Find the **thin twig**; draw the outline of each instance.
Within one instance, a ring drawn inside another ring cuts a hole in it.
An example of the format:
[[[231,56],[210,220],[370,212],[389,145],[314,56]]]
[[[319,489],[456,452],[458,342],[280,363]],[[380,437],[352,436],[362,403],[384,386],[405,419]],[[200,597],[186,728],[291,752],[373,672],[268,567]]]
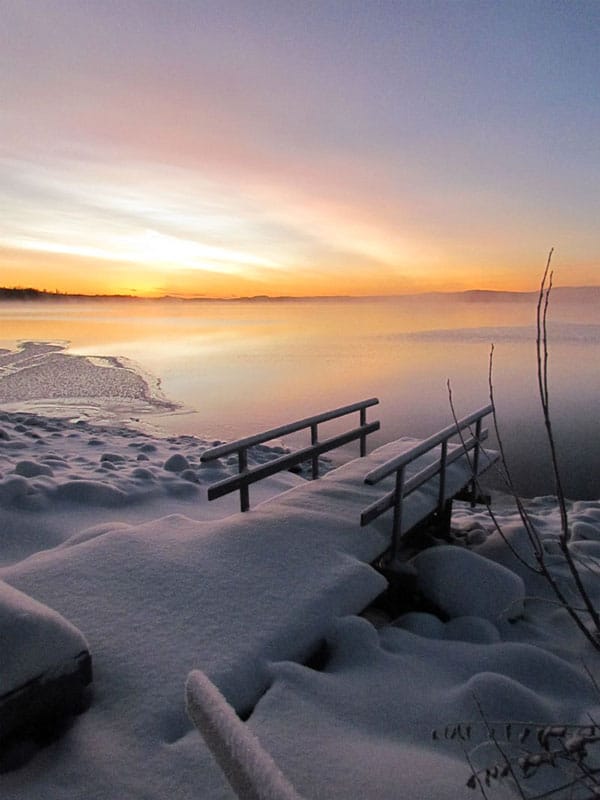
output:
[[[514,781],[522,800],[527,800],[511,762],[501,746],[497,738],[486,717],[481,704],[477,695],[473,695],[478,712],[485,725],[488,736],[490,740],[494,745],[500,754],[509,774],[510,774]]]
[[[503,439],[500,431],[495,400],[495,393],[493,379],[493,361],[494,347],[492,343],[489,357],[488,380],[489,399],[492,406],[492,418],[498,446],[506,477],[507,487],[515,503],[532,548],[535,559],[538,564],[538,572],[543,572],[543,566],[544,552],[542,543],[536,528],[527,511],[521,497],[516,489],[506,456]]]
[[[536,321],[537,321],[536,349],[537,359],[538,385],[547,437],[550,449],[555,486],[561,521],[561,534],[559,538],[559,544],[569,571],[575,583],[578,592],[592,620],[595,629],[593,635],[581,620],[579,626],[596,649],[600,649],[600,617],[584,585],[579,571],[568,546],[571,537],[568,518],[567,505],[559,469],[556,445],[549,410],[547,316],[553,279],[553,273],[549,270],[554,249],[550,249],[538,296]]]
[[[459,424],[457,415],[453,400],[452,388],[450,380],[447,380],[447,388],[450,408],[454,423],[457,427],[458,435],[461,441],[469,467],[477,490],[482,496],[486,496],[481,491],[481,485],[478,477],[475,473],[474,466],[470,454],[467,450],[464,436],[459,428]],[[494,512],[490,502],[486,501],[484,504],[497,533],[498,533],[515,558],[523,565],[530,570],[539,573],[537,569],[525,559],[521,555],[506,536]],[[504,459],[501,452],[501,461],[504,462]]]
[[[465,746],[463,745],[464,756],[471,771],[471,773],[477,784],[484,799],[485,800],[489,800],[488,796],[486,792],[482,781],[480,777],[478,772],[473,764],[469,754]]]

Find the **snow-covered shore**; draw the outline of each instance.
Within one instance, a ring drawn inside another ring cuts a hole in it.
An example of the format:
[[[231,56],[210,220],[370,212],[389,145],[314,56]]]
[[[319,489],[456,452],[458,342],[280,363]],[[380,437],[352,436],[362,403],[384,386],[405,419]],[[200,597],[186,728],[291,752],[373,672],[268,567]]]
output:
[[[253,488],[252,532],[240,521],[234,496],[208,505],[205,486],[234,471],[233,462],[202,466],[198,456],[210,443],[191,437],[156,438],[124,427],[102,427],[22,414],[1,414],[0,419],[0,579],[62,614],[88,641],[94,664],[94,701],[62,737],[17,770],[0,775],[0,794],[18,800],[38,798],[231,798],[235,796],[185,714],[182,686],[190,669],[204,669],[238,711],[252,711],[246,723],[304,798],[454,798],[473,795],[464,785],[469,773],[462,747],[453,741],[432,741],[431,729],[477,718],[476,695],[489,719],[574,723],[590,722],[600,702],[582,664],[594,672],[598,657],[552,600],[544,583],[517,563],[497,536],[485,512],[458,505],[452,520],[460,553],[458,560],[443,550],[415,562],[422,590],[445,612],[444,620],[420,610],[379,629],[353,611],[368,604],[386,585],[368,561],[385,542],[383,522],[361,538],[349,516],[346,542],[334,530],[326,507],[294,501],[294,491],[281,501],[259,502],[306,483],[301,476],[285,472]],[[600,502],[574,502],[570,507],[574,553],[586,560],[585,579],[597,600],[597,560],[600,556]],[[560,519],[553,498],[538,498],[530,506],[558,575],[563,569],[553,551]],[[497,507],[497,516],[517,547],[525,547],[520,520],[510,504]],[[319,669],[299,663],[314,644],[326,640],[328,656]],[[255,460],[273,458],[273,451],[263,446],[252,453]]]

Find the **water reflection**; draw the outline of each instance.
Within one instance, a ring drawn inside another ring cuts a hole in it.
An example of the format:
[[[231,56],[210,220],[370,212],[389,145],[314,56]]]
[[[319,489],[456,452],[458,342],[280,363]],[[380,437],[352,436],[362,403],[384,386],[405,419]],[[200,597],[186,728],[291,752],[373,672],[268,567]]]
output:
[[[489,347],[495,341],[494,382],[503,435],[519,485],[525,493],[538,494],[552,491],[536,389],[534,324],[536,299],[516,302],[465,302],[446,298],[381,300],[260,302],[232,303],[129,301],[112,302],[4,304],[0,306],[0,346],[13,347],[18,339],[69,340],[71,354],[129,357],[160,378],[164,395],[185,406],[189,413],[155,418],[164,430],[230,439],[369,396],[379,396],[381,404],[371,418],[380,417],[383,429],[372,438],[375,445],[403,435],[426,436],[451,421],[446,383],[450,378],[459,415],[487,402]],[[580,497],[600,497],[600,452],[596,412],[600,383],[597,355],[600,333],[597,302],[563,301],[559,298],[552,304],[550,387],[553,414],[568,495]]]

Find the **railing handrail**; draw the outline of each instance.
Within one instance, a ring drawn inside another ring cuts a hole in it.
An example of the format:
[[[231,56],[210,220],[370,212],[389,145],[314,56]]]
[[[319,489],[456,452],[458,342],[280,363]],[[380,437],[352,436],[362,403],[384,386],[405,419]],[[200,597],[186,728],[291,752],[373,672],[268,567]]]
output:
[[[246,437],[208,449],[201,454],[200,461],[207,462],[223,456],[231,454],[255,445],[264,443],[288,434],[311,427],[316,424],[338,418],[346,415],[379,404],[378,398],[371,398],[318,414]]]
[[[283,455],[240,473],[234,475],[212,484],[208,490],[208,499],[212,500],[239,489],[244,486],[248,486],[261,480],[302,463],[310,461],[313,456],[318,456],[357,439],[362,435],[374,432],[379,429],[379,422],[376,421],[351,430],[294,452]]]
[[[403,485],[402,496],[402,501],[438,474],[444,466],[447,467],[474,449],[479,444],[487,440],[489,435],[487,429],[483,429],[479,437],[470,437],[462,444],[456,444],[456,449],[448,453],[444,464],[441,457],[420,470],[405,481]],[[361,527],[375,519],[394,505],[395,495],[395,489],[379,498],[364,509],[361,514]]]
[[[404,453],[391,459],[368,473],[365,478],[365,484],[374,485],[400,469],[454,436],[459,434],[463,429],[476,422],[493,411],[493,406],[489,404],[453,423],[420,443]]]
[[[471,474],[469,481],[471,485],[471,504],[475,505],[476,497],[477,479],[480,471],[480,459],[481,445],[488,435],[488,430],[482,428],[482,418],[494,412],[493,404],[489,404],[455,422],[394,458],[368,473],[365,479],[365,483],[372,485],[395,473],[395,488],[363,511],[361,515],[361,525],[368,524],[389,509],[393,508],[393,519],[391,543],[391,561],[396,558],[403,529],[403,501],[408,494],[439,474],[439,484],[437,488],[437,515],[441,519],[448,507],[447,475],[448,466],[462,456],[466,458]],[[406,477],[406,467],[420,457],[440,446],[440,458],[422,469],[410,478]],[[461,431],[475,423],[475,434],[466,440]],[[460,443],[453,452],[449,452],[449,440],[456,436],[460,436]],[[473,451],[473,459],[469,455],[469,451]],[[493,463],[494,458],[490,458],[489,464]]]
[[[250,508],[249,486],[257,481],[303,462],[312,461],[312,479],[319,478],[319,455],[355,440],[360,440],[360,457],[366,456],[366,436],[380,428],[379,421],[366,423],[366,409],[380,402],[375,397],[325,412],[222,445],[218,445],[201,453],[201,461],[206,463],[222,456],[237,452],[238,460],[238,473],[214,484],[208,488],[208,501],[212,500],[234,491],[239,491],[241,512],[246,511]],[[312,444],[293,453],[286,454],[270,462],[250,468],[248,466],[248,448],[274,439],[283,435],[310,428]],[[318,424],[356,412],[360,412],[359,427],[320,442],[318,438]]]

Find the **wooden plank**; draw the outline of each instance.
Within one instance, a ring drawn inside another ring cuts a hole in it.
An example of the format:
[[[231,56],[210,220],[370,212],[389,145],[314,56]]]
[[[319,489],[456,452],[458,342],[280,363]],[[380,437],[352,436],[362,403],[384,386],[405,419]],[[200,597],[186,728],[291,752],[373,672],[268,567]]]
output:
[[[319,443],[315,446],[309,446],[293,453],[282,456],[241,474],[230,477],[216,483],[209,487],[208,492],[209,501],[213,500],[237,490],[296,465],[312,460],[313,455],[317,456],[360,438],[362,436],[379,430],[381,424],[376,421],[331,438]]]
[[[378,398],[370,398],[355,403],[325,412],[284,425],[247,437],[206,450],[201,456],[201,461],[206,462],[236,452],[240,449],[263,443],[300,430],[311,427],[312,425],[331,420],[379,404]]]

